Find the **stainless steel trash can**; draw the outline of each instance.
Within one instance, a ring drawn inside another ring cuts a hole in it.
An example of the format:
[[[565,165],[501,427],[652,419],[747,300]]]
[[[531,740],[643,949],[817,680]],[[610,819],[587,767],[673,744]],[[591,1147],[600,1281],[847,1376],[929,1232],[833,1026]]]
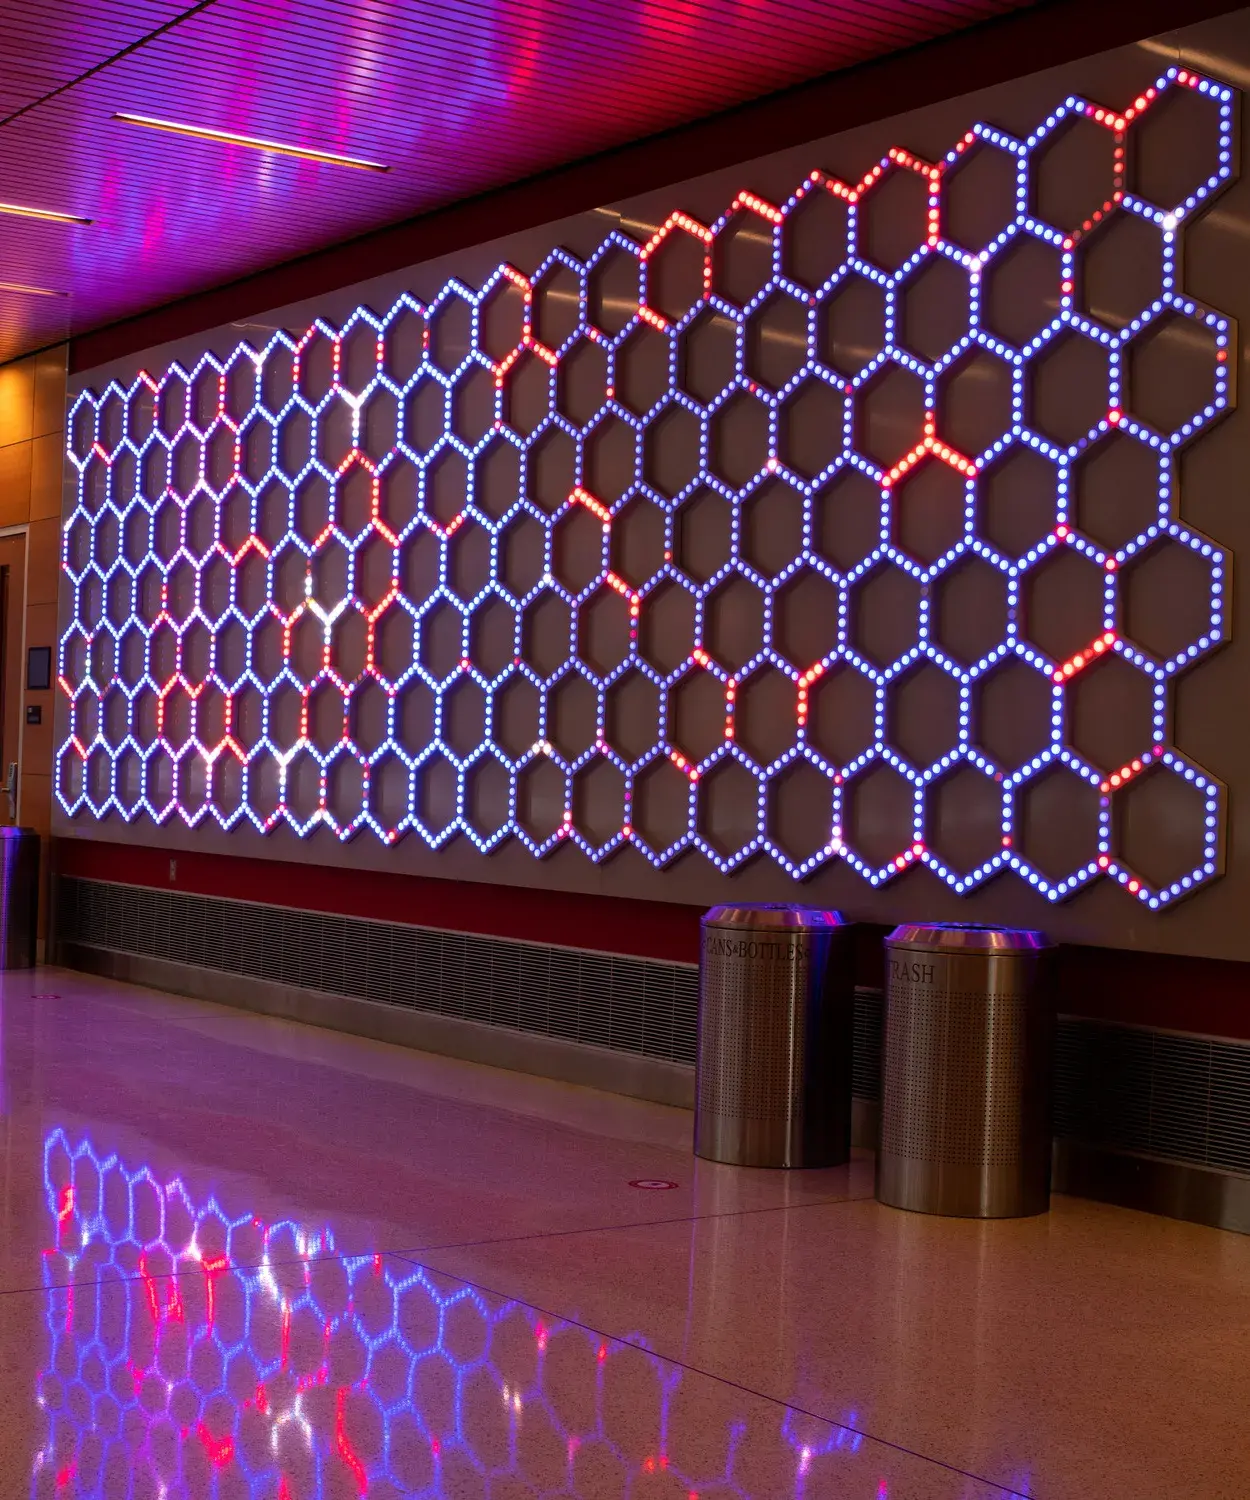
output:
[[[0,969],[8,970],[34,968],[36,961],[36,939],[39,883],[40,837],[33,829],[0,826]]]
[[[849,1160],[854,979],[852,929],[837,912],[786,904],[742,904],[712,908],[702,922],[694,1150],[699,1157],[746,1166],[823,1167]]]
[[[886,941],[886,1008],[880,1148],[877,1163],[876,1197],[884,1204],[920,1212],[982,1218],[1020,1216],[1046,1212],[1049,1203],[1051,1151],[1050,1096],[1052,1009],[1048,978],[1047,940],[1041,933],[957,924],[899,926]]]

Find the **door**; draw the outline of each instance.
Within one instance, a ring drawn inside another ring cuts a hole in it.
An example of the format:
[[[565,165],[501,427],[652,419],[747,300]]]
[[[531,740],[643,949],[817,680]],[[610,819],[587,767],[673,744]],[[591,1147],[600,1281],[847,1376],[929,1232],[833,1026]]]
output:
[[[17,823],[22,731],[22,709],[24,694],[23,667],[26,537],[23,533],[0,536],[0,826]]]

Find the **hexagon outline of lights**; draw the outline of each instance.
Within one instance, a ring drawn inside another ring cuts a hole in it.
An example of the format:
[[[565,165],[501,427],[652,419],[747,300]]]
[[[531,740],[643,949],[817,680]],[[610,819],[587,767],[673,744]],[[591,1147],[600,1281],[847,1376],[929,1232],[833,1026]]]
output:
[[[73,608],[60,640],[58,680],[69,728],[57,751],[55,793],[65,815],[198,823],[209,816],[222,828],[327,827],[342,840],[367,829],[388,846],[413,831],[434,849],[463,834],[484,854],[513,838],[537,858],[568,842],[597,862],[630,843],[657,869],[692,848],[723,872],[763,853],[795,880],[840,857],[874,887],[921,863],[961,895],[1007,869],[1054,902],[1104,874],[1154,910],[1223,873],[1225,788],[1171,745],[1172,677],[1226,640],[1224,552],[1179,519],[1169,460],[1233,402],[1232,320],[1186,295],[1179,272],[1183,226],[1235,175],[1233,89],[1175,66],[1119,113],[1070,95],[1026,138],[977,123],[935,164],[894,148],[855,185],[814,171],[782,205],[742,192],[711,226],[677,211],[642,245],[615,229],[584,262],[556,247],[531,276],[501,265],[477,292],[452,279],[426,307],[405,294],[382,316],[360,307],[338,332],[319,318],[299,340],[279,331],[260,351],[242,343],[229,354],[79,395],[70,411],[68,453],[78,479],[76,504],[64,521],[63,564]],[[1152,680],[1152,740],[1112,776],[1086,763],[1067,741],[1063,702],[1052,717],[1049,747],[1009,776],[977,748],[973,687],[992,666],[1012,656],[1061,687],[1108,651]],[[889,512],[897,486],[922,461],[960,474],[968,500],[958,541],[928,566],[897,544],[888,525],[877,545],[845,573],[819,550],[814,515],[822,489],[846,471],[866,475]],[[548,672],[524,659],[521,616],[549,597],[573,607],[605,588],[627,603],[629,650],[609,672],[591,675],[597,714],[595,741],[570,759],[555,751],[550,695],[567,670],[583,670],[571,650]],[[320,620],[329,653],[332,620],[349,605],[367,619],[366,673],[390,698],[387,735],[371,751],[354,742],[347,710],[340,742],[324,753],[308,739],[309,698],[334,664],[302,685],[291,669],[290,634],[302,613]],[[1157,889],[1127,868],[1117,852],[1111,805],[1121,785],[1159,761],[1193,784],[1204,799],[1203,855],[1193,870]],[[1207,627],[1177,658],[1157,662],[1121,634],[1120,568],[1165,536],[1200,556],[1207,568]],[[1091,444],[1115,429],[1159,455],[1157,519],[1114,552],[1078,531],[1069,510],[1072,467]],[[1128,132],[1164,93],[1190,89],[1215,108],[1216,166],[1179,204],[1156,205],[1125,187]],[[1074,294],[1077,246],[1112,209],[1134,215],[1160,230],[1163,275],[1157,296],[1120,330],[1083,313]],[[1209,398],[1169,432],[1155,431],[1124,400],[1126,350],[1162,319],[1181,318],[1204,329],[1214,355]],[[627,342],[643,326],[667,337],[668,390],[648,410],[684,409],[699,427],[699,473],[671,499],[648,481],[641,440],[649,422],[617,398]],[[1015,846],[1015,809],[1028,782],[1058,764],[1099,790],[1097,857],[1052,879]],[[1103,571],[1102,629],[1066,661],[1051,660],[1020,634],[1021,591],[1033,567],[1069,548]],[[1033,450],[1055,467],[1058,481],[1055,524],[1020,557],[1007,556],[977,533],[975,498],[980,471],[1011,450]],[[1112,135],[1111,192],[1083,223],[1066,233],[1037,216],[1030,194],[1034,150],[1077,119]],[[925,842],[925,789],[965,762],[1003,785],[1002,850],[962,875]],[[976,556],[1005,577],[1008,620],[1004,640],[971,666],[951,661],[930,631],[930,589],[960,558]],[[213,664],[200,682],[187,676],[184,647],[190,630],[208,627],[201,572],[220,557],[237,570],[255,550],[269,571],[270,601],[248,626],[233,585],[225,618],[249,634],[247,666],[231,690]],[[1054,313],[1020,349],[1006,343],[981,318],[982,273],[1023,236],[1053,247],[1062,271]],[[1026,396],[1033,360],[1066,339],[1097,349],[1107,369],[1106,410],[1067,446],[1031,425]],[[926,660],[958,681],[959,743],[934,766],[913,767],[886,741],[883,692],[904,670]],[[1011,367],[1012,426],[979,454],[962,454],[942,438],[936,384],[956,362],[981,348]],[[944,174],[980,142],[1015,158],[1014,216],[979,253],[942,237]],[[522,515],[545,532],[544,570],[517,609],[513,665],[490,680],[471,659],[473,610],[501,594],[500,537]],[[583,426],[552,405],[527,436],[506,422],[506,378],[523,355],[548,366],[550,395],[563,356],[587,339],[605,352],[605,398]],[[850,766],[835,766],[808,738],[809,692],[839,662],[851,663],[877,686],[876,742]],[[968,326],[928,364],[902,343],[899,304],[910,279],[940,256],[968,273]],[[901,571],[920,591],[917,636],[901,657],[875,664],[850,639],[850,599],[861,581],[885,566]],[[912,840],[883,862],[865,858],[843,812],[843,782],[875,763],[890,767],[912,787]],[[742,499],[774,474],[803,497],[803,549],[776,579],[758,575],[742,554]],[[453,757],[437,731],[424,745],[401,742],[394,702],[407,684],[420,681],[433,694],[440,727],[444,695],[468,677],[486,698],[486,738],[468,756]],[[787,466],[777,445],[784,403],[812,379],[846,396],[843,447],[814,480]],[[458,663],[436,676],[417,655],[392,684],[374,663],[374,627],[397,598],[419,623],[444,606],[460,612]],[[924,387],[924,420],[906,451],[885,464],[857,448],[854,398],[890,368]],[[892,272],[868,258],[859,223],[862,198],[886,174],[915,173],[926,201],[922,237]],[[823,305],[850,276],[881,288],[885,323],[881,345],[852,377],[825,363],[818,333]],[[768,665],[794,685],[795,737],[784,752],[762,766],[734,738],[735,694],[742,671]],[[788,661],[773,636],[776,595],[808,570],[838,589],[837,643],[810,663]],[[786,220],[812,193],[831,193],[846,205],[845,254],[814,291],[787,275]],[[768,822],[769,783],[802,762],[831,783],[829,835],[815,852],[797,859]],[[808,309],[804,357],[778,389],[752,380],[743,348],[748,319],[779,294]],[[763,599],[763,642],[741,672],[721,663],[701,627],[709,596],[729,576],[748,577]],[[728,857],[704,833],[699,815],[700,779],[731,759],[757,781],[755,833]],[[731,506],[730,555],[701,583],[675,562],[676,512],[697,484]],[[669,688],[702,670],[724,690],[724,739],[696,763],[675,743],[666,705]],[[682,389],[678,336],[709,311],[734,331],[734,377],[706,406]],[[715,288],[714,249],[728,223],[754,215],[766,230],[772,273],[741,307]],[[384,820],[369,789],[374,771],[399,759],[413,779],[440,757],[456,776],[454,810],[437,828],[428,823],[414,797]],[[610,743],[606,694],[629,671],[641,672],[661,692],[656,744],[630,762]],[[361,418],[371,393],[388,392],[398,411],[421,384],[441,392],[441,430],[425,450],[400,415],[394,445],[379,459],[365,453]],[[615,518],[640,500],[664,517],[664,564],[637,588],[613,571],[610,542]],[[718,413],[744,400],[767,421],[767,459],[739,485],[718,471],[710,435]],[[664,758],[692,783],[685,831],[653,842],[632,811],[636,782]],[[568,591],[553,577],[553,528],[579,506],[604,526],[602,564],[581,591]],[[623,817],[617,833],[593,840],[577,825],[573,778],[604,758],[624,777]],[[592,323],[587,279],[613,250],[637,257],[637,306],[611,335]],[[210,684],[227,699],[226,734],[214,745],[193,737],[176,753],[163,737],[164,706],[175,688],[195,699]],[[692,602],[694,638],[670,671],[650,662],[639,640],[665,588],[676,585]],[[514,757],[494,742],[494,694],[520,675],[540,700],[536,739]],[[508,818],[486,839],[475,830],[467,805],[467,776],[488,756],[509,774]],[[488,534],[491,573],[463,607],[450,587],[449,541],[467,523]],[[589,482],[590,446],[609,428],[632,435],[633,475],[615,500],[598,496]],[[563,816],[547,834],[528,827],[517,789],[527,768],[550,762],[563,788]],[[135,509],[177,511],[180,537],[170,557],[127,558],[121,538]],[[517,494],[496,516],[478,503],[476,460],[501,440],[518,454]],[[98,605],[118,570],[162,577],[161,604],[117,626]],[[483,369],[493,380],[493,418],[472,442],[451,427],[458,380]],[[101,633],[116,643],[137,625],[145,671],[134,684],[92,678],[93,643]],[[497,360],[482,350],[482,308],[511,287],[522,301],[520,340]],[[356,551],[368,541],[392,548],[392,590],[370,612],[355,595]],[[535,329],[535,290],[557,275],[579,289],[554,348]],[[273,600],[271,555],[284,540],[306,556],[305,597],[286,615]],[[539,445],[555,433],[572,455],[571,482],[559,503],[534,498]],[[655,266],[680,241],[692,248],[695,291],[665,314]],[[438,548],[438,580],[422,598],[401,590],[400,552],[420,534]],[[400,462],[414,467],[419,488],[415,514],[393,528],[379,498],[387,473]],[[369,474],[371,515],[351,537],[336,512],[338,483],[354,465]],[[284,631],[284,661],[268,690],[255,671],[252,631],[272,617]],[[327,607],[317,596],[313,566],[331,543],[348,553],[346,597]],[[285,685],[300,696],[300,737],[285,749],[273,741],[267,694]],[[454,308],[469,322],[468,346],[435,365],[429,325]],[[324,485],[330,512],[311,540],[292,531],[300,484]],[[250,689],[265,699],[263,733],[247,751],[233,732],[233,698]],[[292,496],[284,533],[271,547],[258,532],[261,492],[274,482]],[[214,544],[198,563],[189,549],[185,513],[198,496],[214,507]],[[336,764],[356,766],[359,810],[340,820],[328,805],[327,784]],[[439,515],[431,476],[453,454],[466,476],[453,514]],[[345,339],[375,338],[370,377],[353,390],[341,371]],[[303,817],[288,802],[288,776],[297,762],[316,764],[318,800]],[[240,489],[250,498],[251,534],[234,547],[222,537],[222,508]],[[149,495],[140,476],[127,498],[113,464],[123,457],[142,477],[150,453],[161,457],[169,483]],[[102,697],[120,690],[129,706],[129,733],[113,746],[103,737]],[[180,623],[169,613],[169,578],[180,565],[195,575],[195,607]],[[421,326],[421,354],[401,378],[389,354],[401,323]],[[243,469],[243,434],[253,424],[270,429],[268,466]],[[350,417],[350,448],[335,468],[323,460],[323,429]],[[157,738],[144,744],[138,703],[155,695]],[[242,782],[237,806],[222,804],[216,790],[227,769]],[[227,384],[242,387],[251,361],[250,406],[231,410]],[[209,474],[209,449],[234,452],[229,476]],[[121,403],[120,437],[103,429]],[[156,661],[158,632],[174,661]],[[178,464],[195,458],[195,474],[179,478]],[[278,788],[260,805],[267,774]],[[216,381],[217,411],[203,409]]]

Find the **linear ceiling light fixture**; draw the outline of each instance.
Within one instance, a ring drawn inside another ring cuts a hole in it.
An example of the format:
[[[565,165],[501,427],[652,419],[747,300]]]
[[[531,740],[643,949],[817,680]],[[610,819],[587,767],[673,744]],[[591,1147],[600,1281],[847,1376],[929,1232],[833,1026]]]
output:
[[[338,153],[303,147],[253,136],[128,112],[118,111],[112,117],[117,120],[164,132],[253,149],[269,153],[368,171],[385,172],[391,170],[387,165]]]
[[[0,293],[10,293],[33,296],[64,298],[70,295],[68,291],[41,287],[25,284],[0,281]]]
[[[93,223],[92,218],[24,205],[0,202],[0,214],[82,226],[87,226]]]

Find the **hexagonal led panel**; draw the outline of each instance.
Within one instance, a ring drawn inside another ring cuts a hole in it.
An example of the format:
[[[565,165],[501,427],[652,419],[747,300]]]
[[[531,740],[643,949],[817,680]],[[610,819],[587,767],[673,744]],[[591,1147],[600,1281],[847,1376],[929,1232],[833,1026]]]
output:
[[[584,262],[558,248],[530,275],[501,265],[476,292],[453,280],[425,307],[406,295],[381,317],[362,306],[338,330],[319,320],[306,332],[78,396],[68,426],[78,499],[64,522],[63,567],[70,609],[60,646],[61,725],[55,792],[67,816],[333,833],[472,841],[483,854],[513,839],[537,857],[570,842],[595,861],[630,843],[658,867],[693,848],[722,872],[764,855],[795,879],[841,857],[874,886],[919,862],[961,894],[1008,869],[1052,901],[1105,874],[1153,909],[1221,872],[1224,791],[1172,747],[1173,679],[1225,641],[1225,555],[1181,520],[1174,457],[1232,403],[1232,321],[1186,295],[1180,272],[1184,228],[1234,175],[1232,89],[1176,66],[1119,113],[1071,95],[1022,139],[978,123],[934,164],[894,148],[856,184],[814,172],[780,205],[742,192],[711,225],[677,211],[643,244],[616,230]],[[1150,728],[1113,772],[1081,754],[1090,696],[1126,671],[1141,677]],[[1129,868],[1149,820],[1119,815],[1125,785],[1148,770],[1150,788],[1184,783],[1195,837]],[[1000,688],[1013,667],[1057,697],[1039,745],[1017,755]],[[843,678],[873,698],[869,740],[840,762],[825,700]],[[953,735],[931,754],[903,730],[915,682],[944,681]],[[1036,858],[1037,828],[1060,817],[1073,837]],[[965,803],[979,820],[975,841],[953,837]],[[785,709],[759,714],[760,681]],[[998,807],[1002,821],[992,853],[983,825]],[[1082,674],[1109,658],[1122,672]]]

